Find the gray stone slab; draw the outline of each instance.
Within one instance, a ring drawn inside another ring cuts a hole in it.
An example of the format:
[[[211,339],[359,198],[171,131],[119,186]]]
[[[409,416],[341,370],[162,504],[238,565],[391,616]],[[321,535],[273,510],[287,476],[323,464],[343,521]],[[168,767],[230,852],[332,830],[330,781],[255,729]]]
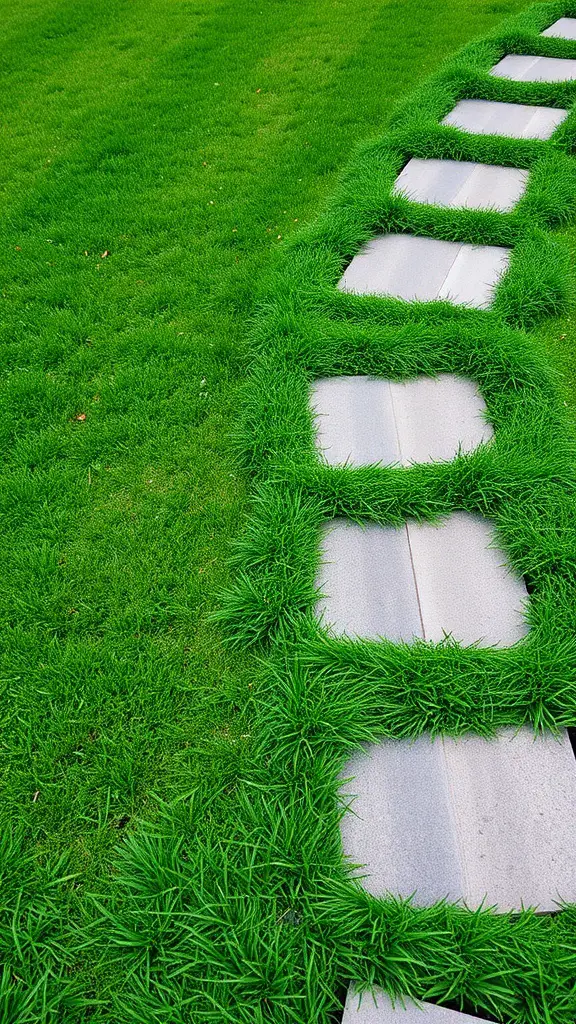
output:
[[[494,246],[478,246],[404,234],[387,234],[375,238],[368,242],[352,260],[339,283],[340,290],[357,294],[389,296],[407,300],[431,301],[441,299],[478,308],[487,308],[491,303],[496,285],[508,266],[510,255],[509,248]]]
[[[517,138],[529,138],[548,139],[567,116],[568,111],[558,108],[491,101],[470,99],[459,101],[442,122],[470,133],[479,134],[487,134]]]
[[[546,37],[562,38],[572,40],[576,40],[576,18],[565,17],[561,17],[545,30],[541,34]]]
[[[480,1024],[478,1018],[433,1004],[427,1003],[417,1004],[405,996],[402,1004],[397,998],[393,1004],[389,996],[381,990],[377,989],[373,992],[365,992],[361,997],[352,985],[349,990],[341,1024]]]
[[[343,465],[362,466],[380,462],[389,465],[401,462],[401,456],[393,409],[390,381],[366,376],[342,376],[317,380],[311,390],[311,406],[315,414],[316,443],[329,465]]]
[[[408,533],[425,639],[439,643],[447,635],[464,645],[508,647],[522,639],[529,630],[523,613],[528,597],[524,581],[507,568],[505,554],[497,547],[492,524],[487,519],[459,511],[437,524],[408,522]]]
[[[576,79],[576,60],[572,59],[529,55],[508,54],[490,70],[491,74],[497,77],[502,77],[517,81],[548,82],[566,81]]]
[[[454,375],[442,374],[435,378],[420,376],[412,380],[403,382],[392,382],[390,388],[399,443],[402,465],[422,462],[449,461],[459,452],[468,453],[493,437],[493,429],[487,418],[486,405],[476,385],[472,380]]]
[[[493,430],[486,418],[486,406],[474,382],[455,375],[442,374],[435,378],[422,376],[405,382],[394,382],[384,379],[365,376],[345,376],[320,379],[314,383],[311,393],[311,405],[315,413],[316,442],[326,461],[332,465],[362,466],[380,462],[385,465],[452,460],[459,452],[470,452],[493,436]]]
[[[393,191],[397,194],[402,194],[412,201],[448,207],[461,207],[479,209],[494,209],[503,212],[511,211],[525,191],[529,174],[529,170],[463,161],[411,158],[396,180]]]
[[[321,545],[322,562],[316,581],[319,590],[324,596],[319,599],[316,611],[324,626],[334,635],[375,639],[385,637],[393,641],[407,641],[423,635],[406,528],[381,527],[377,524],[358,525],[346,520],[335,520],[325,525],[322,532]]]
[[[429,905],[444,897],[461,901],[473,910],[483,903],[503,912],[536,905],[540,911],[555,911],[559,900],[576,900],[576,768],[568,734],[563,731],[559,739],[547,735],[536,739],[527,728],[515,732],[505,729],[493,741],[470,735],[459,739],[422,737],[413,742],[388,740],[368,746],[350,760],[342,774],[341,796],[350,807],[341,820],[342,848],[353,865],[366,865],[358,872],[366,889],[375,896],[414,896],[415,905]]]
[[[449,636],[458,643],[468,645],[508,647],[523,638],[528,630],[523,611],[527,595],[523,580],[514,576],[505,565],[504,555],[494,544],[492,527],[485,519],[462,512],[454,514],[439,524],[409,522],[402,528],[385,527],[372,523],[360,525],[341,519],[325,524],[321,540],[321,565],[317,578],[317,586],[322,595],[317,604],[317,613],[325,627],[335,635],[369,639],[385,638],[394,642],[410,641],[417,637],[437,643]]]

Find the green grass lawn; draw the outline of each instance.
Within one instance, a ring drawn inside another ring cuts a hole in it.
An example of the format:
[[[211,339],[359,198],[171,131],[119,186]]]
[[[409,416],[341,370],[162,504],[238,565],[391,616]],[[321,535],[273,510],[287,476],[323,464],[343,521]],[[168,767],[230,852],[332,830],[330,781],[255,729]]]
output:
[[[238,776],[251,774],[253,709],[273,703],[259,656],[230,648],[213,618],[220,589],[231,585],[230,542],[242,532],[247,480],[230,453],[230,437],[238,422],[250,360],[249,319],[273,249],[320,209],[357,142],[382,132],[393,105],[454,50],[524,6],[521,1],[425,0],[258,0],[247,4],[194,0],[84,0],[3,0],[0,106],[1,323],[2,539],[1,609],[0,1020],[6,1024],[74,1020],[182,1024],[198,1021],[328,1021],[339,1000],[339,979],[321,929],[308,935],[308,956],[288,933],[290,907],[269,917],[265,902],[276,898],[275,863],[263,867],[246,846],[233,880],[222,869],[250,831],[251,787],[237,787]],[[550,353],[574,383],[576,369],[571,321],[566,319],[544,330]],[[216,928],[224,937],[218,965],[204,936]]]

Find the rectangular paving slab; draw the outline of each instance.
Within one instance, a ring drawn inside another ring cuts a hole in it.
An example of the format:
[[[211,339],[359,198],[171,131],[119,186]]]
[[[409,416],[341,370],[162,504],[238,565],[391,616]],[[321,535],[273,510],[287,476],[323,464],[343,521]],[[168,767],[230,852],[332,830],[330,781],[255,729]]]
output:
[[[494,906],[502,912],[536,905],[540,911],[554,911],[559,900],[576,900],[576,766],[568,734],[563,730],[559,738],[548,735],[536,737],[525,727],[517,732],[505,730],[491,741],[471,734],[458,739],[421,737],[414,741],[387,740],[367,746],[351,758],[342,774],[341,796],[350,809],[341,820],[343,850],[362,878],[362,884],[373,896],[413,896],[415,905],[430,905],[442,898],[463,902],[469,907]]]
[[[438,643],[448,635],[456,642],[467,645],[508,647],[525,637],[528,628],[523,613],[527,597],[524,581],[513,574],[506,565],[505,556],[496,545],[492,525],[481,517],[458,511],[438,524],[410,522],[399,528],[370,523],[363,526],[340,518],[326,523],[321,533],[321,560],[316,582],[320,594],[316,610],[323,626],[334,635],[375,640],[381,638],[396,642],[419,638]]]
[[[360,996],[354,986],[350,986],[341,1024],[480,1024],[479,1018],[429,1003],[417,1004],[405,996],[402,1004],[398,998],[393,1003],[389,996],[381,990],[377,989],[372,992],[365,992]]]
[[[517,81],[523,81],[536,82],[540,81],[549,82],[564,81],[576,79],[576,60],[572,59],[529,55],[508,54],[491,69],[490,73],[497,77],[502,77]]]
[[[409,641],[416,637],[423,639],[423,631],[406,528],[383,527],[371,523],[361,526],[341,518],[327,523],[322,531],[321,544],[321,564],[317,577],[317,586],[322,595],[317,602],[316,612],[322,623],[332,634],[375,639],[383,636],[395,642]]]
[[[317,380],[311,390],[311,406],[315,414],[316,443],[324,458],[331,465],[365,466],[379,462],[385,465],[399,464],[405,466],[418,462],[448,461],[460,452],[470,452],[493,436],[493,430],[486,418],[486,405],[474,381],[454,375],[442,374],[435,378],[422,376],[401,382],[366,376],[342,376]]]
[[[352,260],[339,283],[340,290],[357,294],[388,296],[408,300],[430,301],[441,299],[478,308],[486,308],[491,304],[495,287],[508,266],[511,249],[495,246],[479,246],[405,234],[386,234],[375,238],[365,244]]]
[[[438,524],[409,522],[407,527],[425,639],[438,643],[447,636],[464,645],[477,644],[482,647],[495,645],[503,647],[511,646],[527,634],[527,626],[523,612],[528,597],[524,581],[513,574],[506,564],[505,556],[497,544],[492,524],[487,519],[458,511]]]
[[[458,102],[454,108],[443,119],[441,123],[451,125],[469,133],[495,135],[516,138],[536,138],[544,140],[548,139],[568,114],[567,110],[558,108],[474,99],[465,99]]]
[[[448,207],[462,207],[478,209],[494,209],[503,212],[511,211],[525,191],[529,172],[523,169],[463,161],[411,158],[396,179],[393,190],[397,194],[402,194],[412,201]]]
[[[545,30],[541,34],[546,37],[564,38],[571,40],[576,40],[576,18],[565,17],[561,17]]]

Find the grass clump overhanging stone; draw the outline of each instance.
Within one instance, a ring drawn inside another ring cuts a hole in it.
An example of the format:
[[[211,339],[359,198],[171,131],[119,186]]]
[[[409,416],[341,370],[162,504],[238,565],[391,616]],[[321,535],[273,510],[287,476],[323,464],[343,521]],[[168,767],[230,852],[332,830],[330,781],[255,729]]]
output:
[[[242,421],[234,439],[237,456],[255,478],[248,526],[236,554],[237,581],[224,596],[221,613],[234,645],[264,644],[270,681],[259,745],[262,768],[255,773],[254,837],[270,834],[269,856],[283,863],[291,913],[308,922],[307,942],[318,927],[332,951],[334,980],[381,985],[393,994],[405,993],[513,1022],[571,1022],[576,1012],[573,907],[564,907],[553,917],[493,914],[489,908],[473,913],[445,904],[425,910],[394,900],[376,901],[344,876],[338,839],[337,779],[346,757],[364,741],[470,731],[489,737],[500,727],[525,725],[553,730],[576,722],[576,449],[573,426],[564,408],[562,385],[536,332],[543,319],[572,307],[574,288],[567,247],[549,231],[571,222],[575,211],[575,83],[518,83],[491,77],[487,72],[506,52],[576,57],[576,43],[539,36],[556,17],[576,14],[575,5],[543,4],[530,9],[487,40],[468,46],[394,114],[387,137],[362,147],[322,216],[285,246],[256,315],[254,333],[259,351],[244,397]],[[462,648],[453,642],[397,644],[333,638],[320,627],[315,610],[320,524],[336,517],[400,526],[408,517],[434,521],[459,509],[489,517],[515,571],[525,578],[530,594],[528,638],[509,650]],[[318,460],[308,393],[315,377],[342,374],[373,374],[400,380],[420,374],[458,373],[474,379],[483,394],[496,433],[493,442],[445,464],[413,466],[409,469],[330,467]],[[511,264],[489,310],[480,312],[440,303],[421,303],[343,294],[335,288],[344,269],[366,240],[389,231],[512,248]],[[529,168],[528,190],[512,212],[457,210],[417,204],[391,193],[394,180],[410,156],[462,159]],[[468,136],[438,122],[463,97],[564,107],[570,113],[549,141]]]

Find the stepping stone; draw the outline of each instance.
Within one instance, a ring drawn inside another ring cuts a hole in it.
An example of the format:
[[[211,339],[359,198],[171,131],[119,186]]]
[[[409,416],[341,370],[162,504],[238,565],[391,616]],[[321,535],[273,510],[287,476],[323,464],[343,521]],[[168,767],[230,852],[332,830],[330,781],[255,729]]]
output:
[[[340,820],[344,852],[353,865],[361,865],[362,884],[373,896],[414,896],[415,905],[428,906],[443,898],[464,902],[468,907],[495,906],[502,912],[536,905],[541,912],[557,910],[558,900],[576,900],[576,765],[568,734],[563,730],[559,739],[548,734],[535,739],[530,729],[501,731],[492,741],[471,734],[458,739],[421,737],[414,741],[385,740],[356,753],[342,771],[341,795],[351,807]]]
[[[541,82],[558,82],[576,79],[576,60],[572,59],[527,55],[508,54],[490,70],[490,74],[516,81]]]
[[[481,1024],[480,1019],[475,1017],[433,1004],[427,1003],[416,1004],[405,996],[402,1005],[397,997],[394,1004],[389,996],[381,990],[363,993],[361,999],[354,986],[350,986],[341,1024]]]
[[[458,102],[441,123],[453,126],[470,133],[495,135],[516,138],[535,138],[546,140],[551,136],[558,126],[568,116],[568,111],[563,109],[540,106],[471,99],[466,99]]]
[[[522,639],[529,631],[522,611],[528,598],[524,581],[514,575],[505,564],[505,555],[497,548],[492,524],[481,517],[458,511],[438,524],[410,522],[399,528],[370,523],[361,525],[340,518],[324,524],[321,540],[321,563],[316,582],[320,595],[315,608],[323,626],[333,635],[374,640],[384,638],[393,642],[409,642],[416,638],[439,643],[449,634],[458,644],[507,647]]]
[[[482,309],[490,306],[496,285],[508,266],[511,249],[495,246],[479,246],[405,234],[387,234],[369,240],[351,261],[338,285],[341,291],[364,295],[376,295],[423,301],[445,300]]]
[[[576,40],[576,18],[562,17],[542,32],[542,36],[548,37],[561,38],[572,40]]]
[[[410,200],[427,204],[434,204],[444,207],[463,207],[477,209],[494,209],[504,212],[511,211],[525,191],[529,174],[528,170],[463,161],[411,158],[396,180],[393,191],[397,194],[403,194]]]
[[[331,465],[364,466],[380,462],[386,465],[398,464],[406,466],[416,462],[449,461],[460,452],[470,452],[493,436],[492,426],[487,422],[485,403],[474,381],[453,375],[443,374],[435,378],[423,376],[403,382],[365,376],[346,376],[318,379],[312,387],[311,405],[315,413],[316,443],[324,458]]]

